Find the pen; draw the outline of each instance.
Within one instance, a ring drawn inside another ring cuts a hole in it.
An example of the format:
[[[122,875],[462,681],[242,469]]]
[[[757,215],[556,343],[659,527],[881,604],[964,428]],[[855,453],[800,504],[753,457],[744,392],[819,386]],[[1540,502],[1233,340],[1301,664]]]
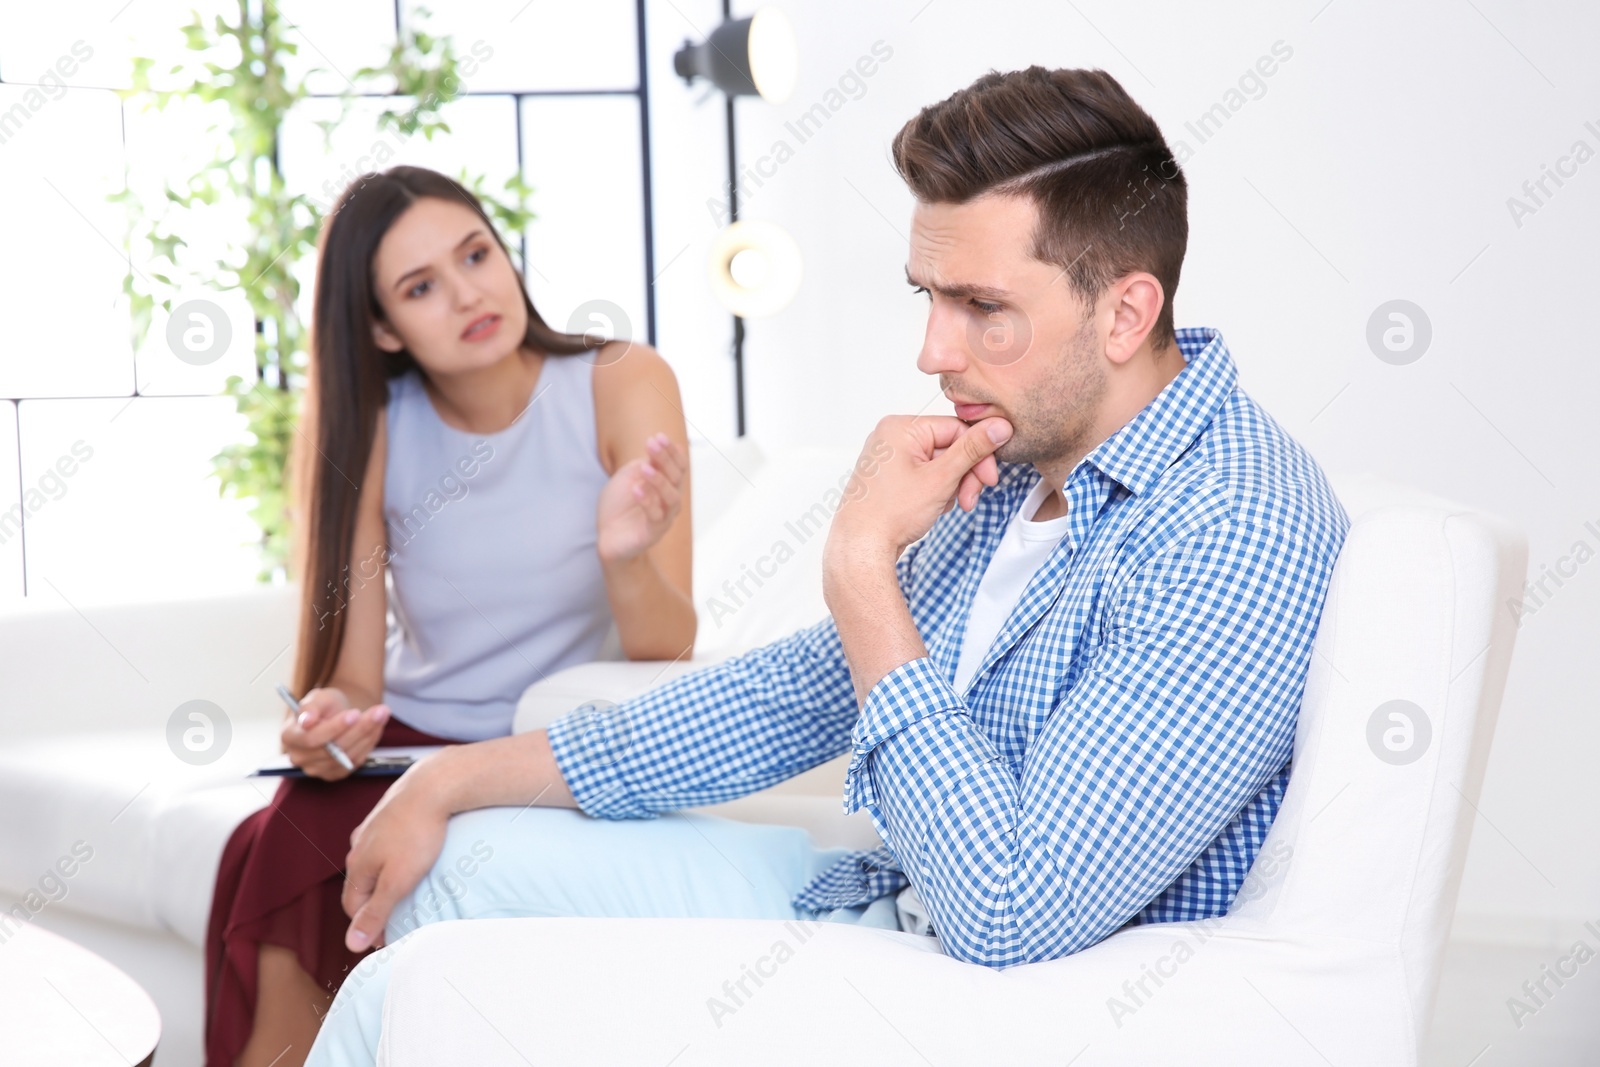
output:
[[[334,742],[330,741],[324,744],[325,750],[347,771],[354,771],[354,765],[346,753]],[[285,685],[280,684],[276,686],[276,691],[292,711],[298,714],[300,710],[300,704]]]

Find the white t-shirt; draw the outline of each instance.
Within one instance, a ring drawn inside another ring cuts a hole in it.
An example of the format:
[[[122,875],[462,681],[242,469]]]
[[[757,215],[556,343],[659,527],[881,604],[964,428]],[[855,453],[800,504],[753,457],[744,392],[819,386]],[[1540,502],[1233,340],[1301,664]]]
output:
[[[1037,523],[1031,519],[1054,489],[1042,477],[1013,516],[978,586],[967,622],[954,681],[955,689],[963,694],[1031,579],[1067,531],[1070,517],[1064,513],[1055,519]]]
[[[1069,515],[1037,523],[1031,519],[1051,492],[1057,492],[1042,478],[1013,516],[979,584],[966,625],[954,683],[956,690],[963,694],[1035,573],[1067,532]],[[901,930],[918,934],[928,933],[928,917],[913,885],[908,885],[895,897]]]

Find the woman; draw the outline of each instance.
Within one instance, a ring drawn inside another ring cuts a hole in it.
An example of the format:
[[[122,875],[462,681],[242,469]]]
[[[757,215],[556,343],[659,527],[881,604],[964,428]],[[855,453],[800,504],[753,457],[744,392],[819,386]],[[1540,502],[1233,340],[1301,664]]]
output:
[[[649,345],[616,341],[600,345],[550,328],[536,312],[491,222],[470,192],[442,174],[405,166],[358,178],[342,195],[321,232],[306,406],[290,479],[297,496],[295,556],[303,597],[294,684],[302,709],[280,732],[284,751],[310,777],[283,781],[271,805],[243,822],[224,849],[207,941],[207,1058],[211,1067],[301,1064],[340,980],[360,958],[343,947],[342,869],[351,834],[393,779],[351,778],[323,745],[333,741],[358,767],[375,746],[441,744],[507,735],[521,690],[553,671],[615,650],[635,659],[673,659],[691,653],[696,624],[691,592],[687,443],[674,375]]]

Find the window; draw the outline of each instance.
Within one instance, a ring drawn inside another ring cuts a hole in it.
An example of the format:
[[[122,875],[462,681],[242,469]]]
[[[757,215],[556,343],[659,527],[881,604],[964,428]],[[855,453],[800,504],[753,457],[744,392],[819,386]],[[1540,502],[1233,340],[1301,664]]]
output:
[[[113,92],[127,86],[132,56],[153,56],[157,71],[181,54],[188,5],[107,3],[9,6],[0,16],[0,194],[6,235],[0,265],[0,602],[26,596],[88,603],[201,594],[251,585],[260,566],[247,502],[221,499],[210,457],[247,433],[230,397],[218,395],[228,374],[254,375],[254,320],[241,298],[227,308],[233,339],[224,358],[202,367],[181,364],[159,343],[168,325],[159,312],[147,338],[134,341],[122,282],[131,269],[124,210],[106,198],[129,184],[147,196],[165,174],[191,174],[208,156],[198,107],[145,113]],[[525,261],[529,291],[545,319],[558,329],[592,325],[579,315],[589,301],[605,300],[623,309],[634,337],[652,339],[643,86],[640,78],[638,0],[591,0],[572,6],[465,1],[429,6],[428,32],[452,37],[457,55],[475,60],[461,92],[441,112],[453,131],[429,141],[379,129],[377,100],[359,100],[326,144],[319,124],[340,112],[332,95],[298,105],[281,129],[280,163],[290,187],[326,203],[357,173],[402,162],[483,175],[490,191],[518,172],[533,188],[534,223],[508,240]],[[397,20],[413,19],[418,5],[407,0],[350,0],[336,4],[282,0],[279,10],[300,50],[291,63],[317,93],[337,94],[357,68],[381,64],[395,38]],[[303,317],[309,317],[314,263],[299,263]],[[234,6],[213,2],[200,6],[207,19]]]

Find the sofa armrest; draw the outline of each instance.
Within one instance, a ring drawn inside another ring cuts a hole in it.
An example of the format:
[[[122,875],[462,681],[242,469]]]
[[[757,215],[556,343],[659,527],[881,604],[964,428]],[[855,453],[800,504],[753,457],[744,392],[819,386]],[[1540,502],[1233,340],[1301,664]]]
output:
[[[1215,920],[1130,926],[1080,953],[997,970],[945,955],[936,938],[845,923],[767,919],[538,917],[444,922],[424,926],[394,945],[376,1063],[385,1067],[464,1062],[487,1067],[539,1064],[1067,1064],[1414,1064],[1413,1016],[1396,983],[1399,967],[1392,948],[1373,940],[1345,938],[1274,941],[1262,927]]]
[[[513,734],[543,728],[588,700],[623,701],[715,661],[676,660],[672,661],[597,661],[575,665],[552,674],[529,686],[519,700],[513,722]]]
[[[834,785],[831,778],[842,778],[849,756],[843,757],[769,788],[734,800],[689,810],[744,822],[801,827],[806,831],[817,848],[877,849],[884,845],[865,808],[847,815],[843,813],[842,784]],[[817,775],[827,771],[826,779]],[[824,794],[813,790],[831,790]]]
[[[693,1045],[684,1063],[921,1063],[899,1034],[841,980],[845,975],[882,1010],[897,1019],[911,1006],[912,1040],[928,1051],[943,1050],[942,1062],[996,1062],[982,1056],[981,1044],[995,1040],[987,1028],[967,1027],[969,1059],[919,1034],[933,1005],[994,1005],[994,974],[944,956],[933,937],[837,923],[747,919],[552,918],[484,919],[426,925],[396,944],[385,1005],[377,1064],[398,1067],[443,1063],[504,1064],[665,1064]],[[992,989],[988,997],[969,996],[979,984]],[[748,976],[758,969],[764,986]]]

